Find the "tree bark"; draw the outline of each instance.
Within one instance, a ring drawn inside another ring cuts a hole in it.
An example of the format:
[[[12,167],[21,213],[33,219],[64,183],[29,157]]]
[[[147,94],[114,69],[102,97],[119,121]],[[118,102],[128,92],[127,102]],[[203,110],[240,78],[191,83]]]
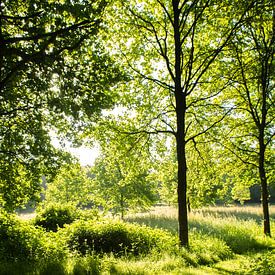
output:
[[[177,138],[177,151],[178,173],[178,186],[177,190],[178,196],[178,214],[179,230],[179,234],[180,244],[183,246],[188,246],[189,242],[188,226],[187,203],[186,197],[187,185],[187,167],[185,147],[184,132],[183,133],[184,125],[184,120],[181,112],[179,111],[177,114],[177,123],[178,127]]]
[[[263,214],[264,222],[264,235],[271,236],[270,222],[269,211],[269,197],[268,186],[265,168],[265,152],[266,148],[265,139],[265,130],[267,127],[267,96],[268,92],[269,72],[271,70],[271,66],[269,62],[269,53],[270,49],[265,48],[264,60],[262,62],[261,78],[261,82],[262,90],[261,89],[262,96],[261,119],[258,124],[259,136],[259,173],[261,185],[262,201]],[[272,56],[274,53],[272,50]]]
[[[270,221],[269,212],[269,194],[268,190],[267,183],[266,173],[264,165],[264,147],[263,138],[262,141],[260,139],[260,149],[259,168],[259,172],[261,184],[262,202],[263,213],[264,223],[264,234],[271,237]]]
[[[186,196],[187,186],[187,169],[186,152],[185,129],[186,100],[186,95],[183,90],[181,83],[181,69],[182,55],[181,44],[180,25],[179,16],[180,18],[179,1],[177,0],[173,0],[174,24],[174,34],[175,56],[175,76],[174,80],[175,86],[175,90],[174,90],[176,102],[177,133],[176,133],[178,172],[178,185],[177,189],[178,199],[178,212],[179,232],[180,246],[188,246],[189,242],[188,229],[187,202]]]

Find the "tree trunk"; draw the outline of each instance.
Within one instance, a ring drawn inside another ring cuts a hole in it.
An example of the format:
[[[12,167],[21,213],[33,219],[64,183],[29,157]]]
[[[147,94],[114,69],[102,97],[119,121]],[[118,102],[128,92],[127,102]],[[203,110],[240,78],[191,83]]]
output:
[[[266,119],[267,117],[267,102],[268,86],[269,72],[271,69],[271,64],[270,66],[269,61],[268,48],[266,51],[264,62],[262,62],[261,81],[262,91],[261,89],[262,95],[261,120],[258,127],[259,131],[259,173],[261,185],[262,201],[263,212],[264,224],[264,235],[271,236],[270,222],[269,213],[269,194],[267,184],[267,180],[265,168],[265,152],[266,148],[265,139],[265,129],[267,125]]]
[[[124,197],[122,192],[121,191],[120,198],[120,203],[121,215],[121,219],[124,220]]]
[[[177,140],[177,150],[178,172],[178,186],[177,190],[178,196],[178,212],[179,230],[179,234],[180,244],[183,246],[188,246],[189,242],[188,226],[187,203],[186,197],[187,185],[187,167],[185,150],[185,146],[184,135],[178,131]],[[178,125],[182,123],[182,121],[178,119]]]
[[[265,156],[265,152],[264,137],[263,139],[264,134],[262,130],[260,133],[259,143],[260,147],[259,166],[259,171],[261,186],[263,215],[264,221],[264,234],[268,236],[271,236],[270,222],[269,211],[269,194],[267,185],[267,181],[265,167],[265,160],[264,162]]]
[[[178,173],[178,185],[177,189],[178,197],[178,211],[179,233],[180,245],[184,246],[188,246],[189,242],[188,229],[187,202],[186,198],[187,184],[187,164],[186,159],[185,126],[186,102],[186,95],[183,90],[181,83],[181,70],[182,56],[181,45],[180,24],[179,17],[180,19],[179,0],[173,0],[174,24],[174,34],[175,56],[175,76],[174,80],[175,86],[175,90],[174,90],[176,102],[177,133],[176,135],[177,151]]]

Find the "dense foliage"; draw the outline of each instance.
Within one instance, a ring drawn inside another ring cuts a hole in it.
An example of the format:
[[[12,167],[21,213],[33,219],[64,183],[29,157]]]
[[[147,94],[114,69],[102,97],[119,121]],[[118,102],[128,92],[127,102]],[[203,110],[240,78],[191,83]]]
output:
[[[69,224],[71,223],[79,217],[79,212],[78,214],[76,208],[69,204],[51,204],[40,210],[35,218],[34,225],[39,226],[44,228],[48,231],[53,231],[55,232],[60,228],[64,227],[65,224]]]
[[[68,236],[68,244],[70,249],[75,250],[84,255],[92,253],[111,253],[115,255],[120,255],[131,254],[135,255],[146,254],[153,250],[160,250],[167,249],[177,244],[177,242],[172,235],[162,231],[148,227],[125,223],[120,221],[103,220],[99,222],[95,221],[79,221],[66,228],[62,233]]]
[[[10,215],[1,211],[0,216],[0,240],[1,238],[0,259],[4,260],[12,261],[27,260],[25,261],[32,260],[39,256],[42,245],[40,237],[41,237],[40,232],[36,230],[34,226],[22,223],[15,215]]]
[[[1,1],[0,26],[0,130],[0,204],[7,209],[11,210],[26,203],[31,199],[36,199],[41,183],[41,177],[44,173],[48,179],[55,172],[62,162],[68,161],[68,155],[63,153],[52,146],[50,134],[54,131],[69,134],[71,126],[75,131],[86,121],[94,121],[102,108],[110,107],[116,99],[112,95],[109,88],[121,78],[118,68],[104,50],[97,36],[106,1],[29,1]]]

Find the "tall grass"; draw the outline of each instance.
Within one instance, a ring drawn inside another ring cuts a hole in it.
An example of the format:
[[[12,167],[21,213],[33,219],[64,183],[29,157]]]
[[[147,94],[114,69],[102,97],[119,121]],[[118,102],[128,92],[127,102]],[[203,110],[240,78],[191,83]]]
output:
[[[225,242],[233,252],[241,254],[249,251],[263,249],[272,246],[273,242],[272,239],[265,237],[262,232],[261,209],[259,206],[235,206],[233,207],[208,207],[192,211],[189,215],[189,221],[191,240],[191,244],[200,236],[214,237]],[[154,227],[166,229],[174,234],[178,234],[177,209],[172,207],[158,207],[147,213],[142,213],[135,215],[128,216],[126,220],[133,222],[144,224]],[[275,206],[270,206],[271,228],[274,233],[275,230]]]
[[[273,263],[274,259],[275,239],[262,236],[261,211],[260,207],[236,206],[238,207],[209,207],[192,211],[189,215],[190,245],[189,249],[181,248],[174,242],[171,248],[160,250],[156,250],[140,255],[126,254],[118,256],[112,253],[101,254],[93,253],[82,255],[73,251],[63,251],[66,247],[58,232],[45,232],[42,237],[42,248],[48,254],[44,260],[42,255],[41,260],[34,264],[18,262],[12,263],[0,262],[0,274],[128,274],[275,274]],[[178,233],[177,209],[173,207],[155,207],[151,212],[127,215],[126,220],[132,223],[142,224],[167,231],[176,237]],[[272,229],[275,235],[275,206],[270,207]]]

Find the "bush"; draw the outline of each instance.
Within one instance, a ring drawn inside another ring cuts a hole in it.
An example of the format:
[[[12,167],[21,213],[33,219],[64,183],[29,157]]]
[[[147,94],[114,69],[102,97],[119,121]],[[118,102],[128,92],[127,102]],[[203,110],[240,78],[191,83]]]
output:
[[[42,244],[40,239],[41,233],[34,226],[27,223],[23,221],[18,220],[15,215],[9,214],[4,212],[0,212],[0,259],[7,261],[31,260],[36,260],[42,249]]]
[[[116,255],[131,254],[136,255],[149,253],[153,249],[160,250],[166,248],[175,246],[177,242],[175,238],[171,234],[159,229],[154,229],[144,226],[134,224],[130,224],[119,221],[110,221],[106,220],[100,222],[82,221],[78,221],[67,227],[63,232],[63,234],[67,235],[68,240],[67,240],[69,248],[77,251],[81,254],[84,255],[92,253],[112,253]]]
[[[59,204],[51,204],[46,207],[38,212],[36,217],[34,223],[36,226],[40,226],[44,228],[48,231],[53,231],[55,232],[60,228],[64,227],[65,224],[69,224],[76,220],[78,217],[78,213],[77,209],[73,206],[68,204],[63,205]]]

